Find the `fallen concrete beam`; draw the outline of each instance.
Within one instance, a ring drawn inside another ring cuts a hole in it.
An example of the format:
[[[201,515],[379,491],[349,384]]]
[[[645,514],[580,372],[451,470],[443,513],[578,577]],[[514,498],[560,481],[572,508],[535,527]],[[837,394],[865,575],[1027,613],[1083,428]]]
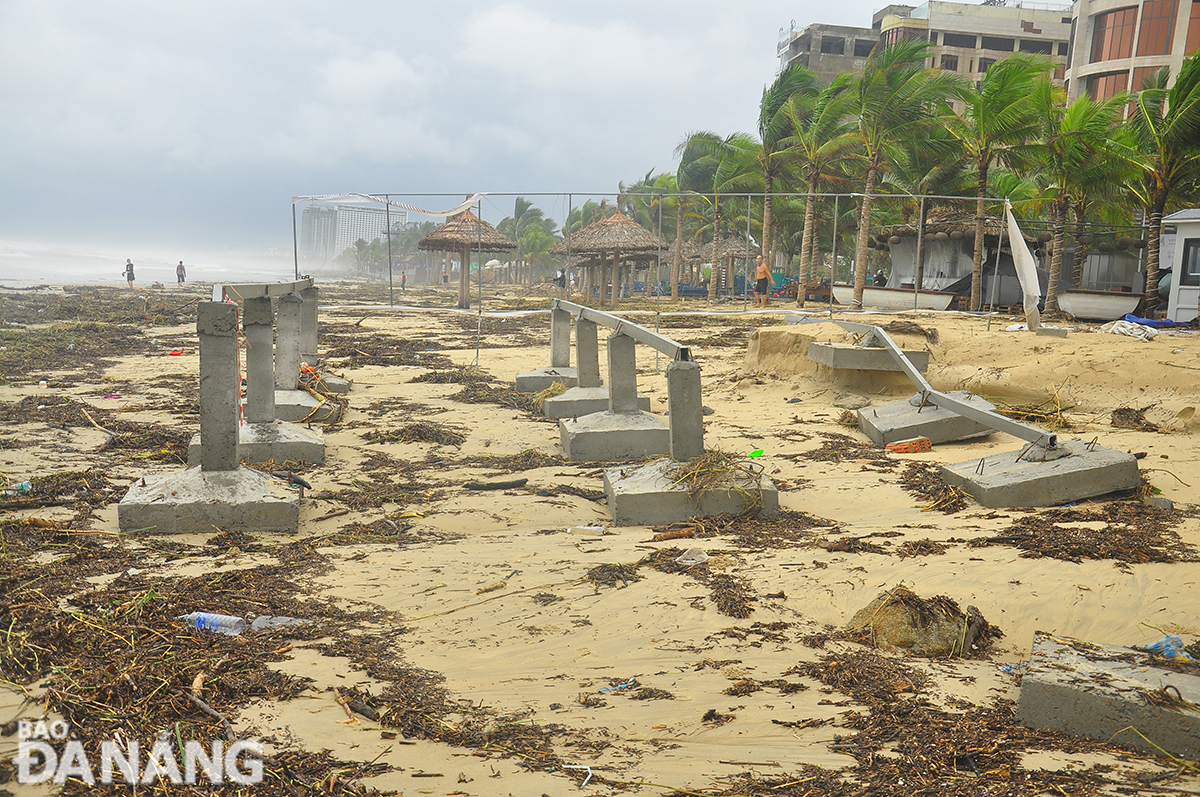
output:
[[[884,348],[858,347],[844,344],[815,342],[809,344],[807,355],[809,360],[814,363],[836,369],[868,370],[898,372],[903,373],[903,369],[897,364],[888,350]],[[929,360],[929,352],[904,350],[904,354],[919,371],[927,371]]]
[[[1030,462],[1035,456],[1021,455],[1025,448],[941,467],[941,476],[946,482],[967,492],[981,505],[991,508],[1054,506],[1112,493],[1136,489],[1140,484],[1140,473],[1133,454],[1099,446],[1091,446],[1080,439],[1058,443],[1057,459]]]
[[[922,395],[919,393],[910,398],[862,408],[857,412],[860,429],[878,446],[882,447],[898,441],[926,436],[934,445],[989,435],[993,430],[988,426],[936,405],[937,397],[929,396],[922,403]],[[983,410],[993,411],[996,407],[980,397],[956,390],[952,395]]]
[[[639,467],[631,466],[609,468],[604,471],[604,487],[612,523],[617,526],[670,524],[696,517],[741,513],[756,504],[760,507],[758,516],[770,520],[777,519],[780,513],[777,487],[764,475],[757,482],[747,479],[710,489],[697,496],[689,496],[687,487],[671,475],[679,464],[664,458]]]
[[[1183,669],[1163,659],[1126,647],[1100,645],[1036,632],[1028,671],[1023,675],[1016,713],[1017,721],[1029,727],[1129,745],[1149,753],[1162,752],[1186,760],[1200,760],[1200,713],[1195,707],[1200,701],[1200,676],[1194,668]]]

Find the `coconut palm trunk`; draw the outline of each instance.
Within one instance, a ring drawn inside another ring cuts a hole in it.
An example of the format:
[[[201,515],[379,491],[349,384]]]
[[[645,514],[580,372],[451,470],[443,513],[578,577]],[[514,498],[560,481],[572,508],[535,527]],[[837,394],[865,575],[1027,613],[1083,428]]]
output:
[[[768,172],[764,172],[764,192],[762,238],[762,254],[768,269],[773,269],[774,259],[773,201],[773,175]]]
[[[987,194],[988,164],[981,160],[977,162],[978,180],[973,257],[970,306],[973,311],[978,311],[982,305],[982,263],[984,248],[985,216],[986,208],[985,201]],[[919,248],[924,242],[918,242]]]
[[[868,264],[868,245],[870,237],[870,223],[874,192],[878,179],[879,165],[873,162],[868,168],[860,209],[858,235],[856,239],[853,308],[862,309]]]
[[[1147,311],[1156,309],[1160,303],[1158,292],[1158,286],[1160,275],[1160,240],[1162,229],[1162,219],[1167,198],[1167,191],[1157,190],[1153,196],[1150,211],[1147,252],[1147,272],[1144,305]]]
[[[806,289],[811,280],[812,266],[812,259],[813,227],[815,220],[815,188],[810,180],[808,195],[806,199],[805,218],[802,236],[799,270],[800,279],[797,291],[797,307],[803,307],[806,299]]]
[[[716,223],[714,226],[714,234],[711,257],[709,281],[708,282],[708,298],[710,301],[715,300],[717,291],[717,281],[719,274],[719,263],[718,254],[719,234]]]
[[[1082,244],[1080,239],[1083,233],[1085,217],[1084,203],[1072,203],[1074,218],[1072,233],[1074,244],[1073,263],[1071,287],[1081,287],[1083,274],[1088,254],[1087,246]]]
[[[1048,313],[1058,309],[1057,299],[1059,291],[1066,222],[1067,206],[1066,197],[1055,201],[1054,208],[1054,221],[1052,254],[1048,280],[1048,286],[1044,309]]]
[[[679,297],[680,272],[681,270],[684,215],[684,205],[682,197],[680,197],[677,219],[677,225],[673,256],[670,275],[671,285],[671,301],[678,301]]]

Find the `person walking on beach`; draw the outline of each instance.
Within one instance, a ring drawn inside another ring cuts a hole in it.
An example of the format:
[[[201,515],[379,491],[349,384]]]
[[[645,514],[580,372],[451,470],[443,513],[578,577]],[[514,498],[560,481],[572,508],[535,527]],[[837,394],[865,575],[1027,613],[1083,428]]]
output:
[[[182,286],[185,283],[186,275],[185,267],[182,259],[177,266],[176,271],[177,279],[177,283]]]
[[[402,293],[405,292],[406,282],[406,272],[402,271],[400,283],[401,285]]]
[[[763,260],[763,258],[760,254],[756,259],[757,265],[755,275],[756,282],[755,287],[756,307],[766,308],[770,288],[772,281],[772,276],[769,269]]]
[[[134,267],[131,259],[127,259],[124,275],[126,279],[129,288],[133,289],[135,280]]]

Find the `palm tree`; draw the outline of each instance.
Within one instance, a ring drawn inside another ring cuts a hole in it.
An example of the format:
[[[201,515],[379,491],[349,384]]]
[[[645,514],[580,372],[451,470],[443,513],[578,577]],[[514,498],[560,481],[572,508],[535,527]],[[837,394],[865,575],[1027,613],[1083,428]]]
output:
[[[1028,101],[1035,79],[1050,72],[1052,65],[1049,59],[1023,53],[1017,53],[989,67],[978,87],[969,86],[960,92],[958,98],[963,104],[963,109],[951,118],[949,128],[973,163],[977,174],[977,195],[970,309],[978,310],[981,305],[982,263],[984,244],[985,201],[988,191],[988,170],[996,160],[1014,166],[1028,160],[1028,143],[1037,131],[1037,120]]]
[[[867,257],[873,197],[885,165],[892,160],[898,143],[929,122],[934,112],[945,112],[947,98],[960,90],[960,77],[954,73],[924,67],[930,45],[927,41],[905,38],[887,47],[877,46],[867,59],[857,81],[857,96],[854,110],[858,117],[858,138],[863,151],[866,169],[855,248],[854,307],[861,307],[867,271]]]
[[[1097,164],[1121,149],[1112,138],[1123,108],[1131,100],[1128,94],[1120,94],[1108,100],[1097,102],[1084,93],[1068,106],[1063,105],[1064,92],[1044,76],[1034,83],[1031,102],[1038,117],[1039,134],[1040,170],[1047,182],[1046,193],[1052,198],[1051,213],[1053,237],[1045,311],[1056,310],[1066,225],[1072,198],[1080,196],[1087,188],[1089,181],[1096,179]]]
[[[535,206],[528,200],[523,197],[516,197],[513,215],[504,219],[497,225],[497,229],[519,243],[516,255],[518,263],[518,282],[527,277],[531,282],[532,273],[526,269],[525,263],[527,251],[521,243],[530,229],[537,227],[551,235],[555,228],[554,220],[545,218],[543,210]]]
[[[1144,199],[1149,218],[1147,257],[1147,275],[1145,293],[1147,307],[1152,308],[1158,304],[1159,250],[1163,214],[1168,203],[1183,189],[1200,181],[1200,53],[1185,58],[1174,86],[1168,89],[1170,75],[1168,67],[1164,67],[1147,79],[1139,93],[1127,126],[1134,139],[1137,154],[1134,161],[1144,175]]]
[[[805,184],[807,192],[804,214],[803,235],[800,246],[800,284],[797,294],[797,306],[804,306],[805,287],[811,280],[812,251],[815,240],[815,194],[822,185],[838,182],[841,167],[852,155],[857,138],[846,122],[854,100],[848,75],[840,75],[810,102],[806,95],[793,96],[782,111],[788,115],[792,133],[784,142],[793,154],[794,167]]]
[[[783,177],[793,153],[786,140],[792,133],[792,116],[787,110],[794,101],[802,99],[810,104],[819,95],[819,82],[816,74],[797,62],[784,69],[772,84],[764,89],[760,103],[758,126],[760,143],[755,153],[761,175],[764,196],[762,220],[762,250],[764,261],[772,268],[774,263],[773,194],[776,181]]]
[[[715,133],[704,131],[690,133],[677,145],[675,153],[681,157],[676,172],[676,183],[680,196],[676,219],[675,248],[671,271],[672,300],[679,300],[678,291],[686,220],[694,218],[688,194],[711,191],[718,160],[710,154],[713,148],[721,139]]]

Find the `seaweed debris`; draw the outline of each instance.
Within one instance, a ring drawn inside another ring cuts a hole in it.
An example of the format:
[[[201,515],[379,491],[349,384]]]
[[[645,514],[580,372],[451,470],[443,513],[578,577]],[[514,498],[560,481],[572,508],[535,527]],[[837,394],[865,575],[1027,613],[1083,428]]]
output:
[[[431,421],[416,421],[393,431],[372,430],[360,436],[365,442],[379,444],[401,442],[428,442],[459,447],[465,442],[465,435],[458,427]]]
[[[1026,558],[1052,558],[1079,563],[1084,559],[1117,561],[1125,564],[1191,562],[1200,561],[1200,554],[1174,530],[1186,515],[1179,511],[1153,507],[1136,500],[1120,500],[1082,507],[1058,508],[1033,513],[1016,519],[1009,528],[998,534],[969,540],[968,545],[973,548],[997,545],[1008,545],[1018,548]],[[1102,528],[1092,528],[1096,524],[1103,524]]]
[[[1145,419],[1145,412],[1156,405],[1152,404],[1142,408],[1122,407],[1112,410],[1110,417],[1110,426],[1117,428],[1122,428],[1150,432],[1159,431],[1157,425]]]
[[[952,514],[966,508],[968,495],[958,488],[950,485],[942,479],[937,465],[921,461],[907,461],[899,478],[900,485],[910,494],[927,503],[920,508],[924,511],[937,510],[945,514]]]

